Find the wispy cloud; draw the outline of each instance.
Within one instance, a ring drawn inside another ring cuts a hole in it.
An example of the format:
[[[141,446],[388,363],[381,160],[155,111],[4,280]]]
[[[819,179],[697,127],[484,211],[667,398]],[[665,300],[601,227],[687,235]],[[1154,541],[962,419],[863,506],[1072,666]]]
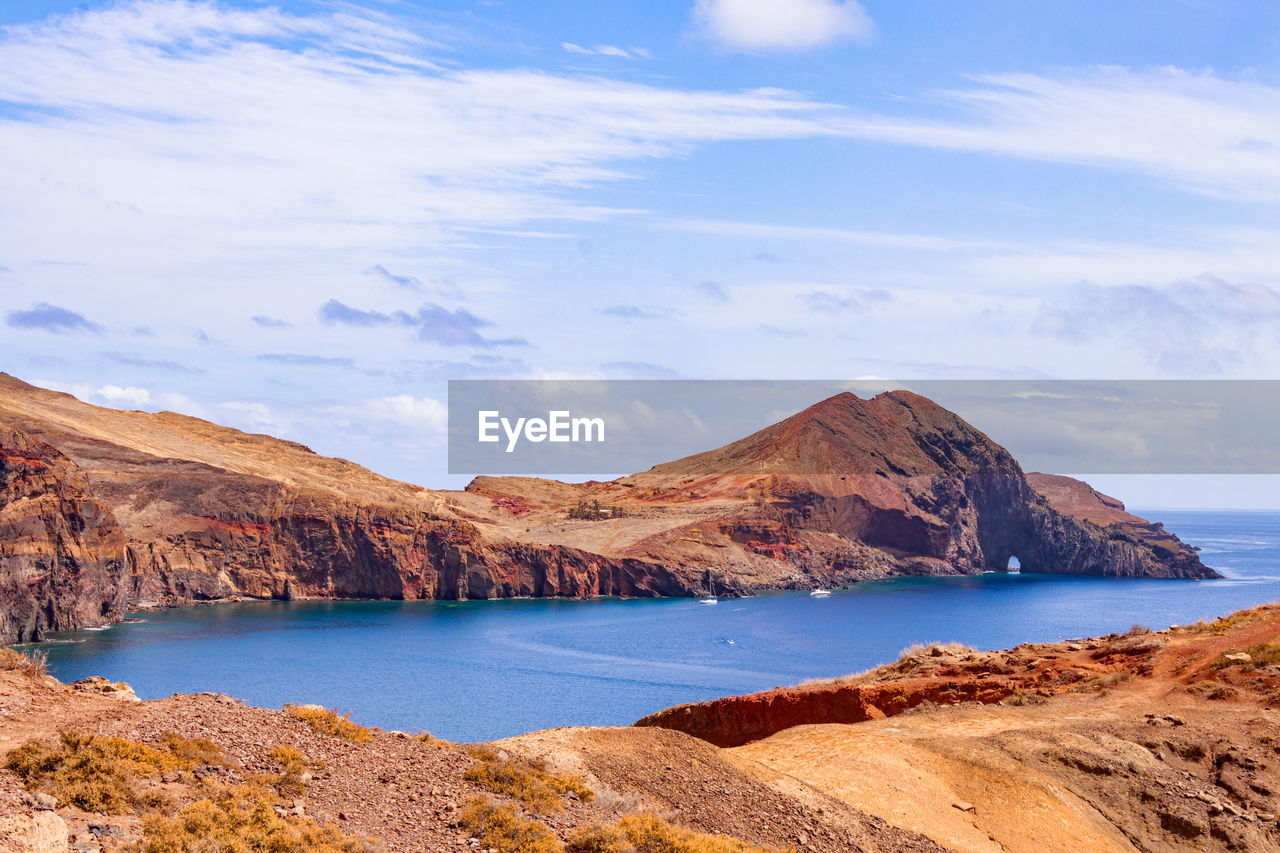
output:
[[[914,119],[869,115],[851,120],[845,130],[852,136],[923,146],[984,152],[1031,159],[1102,166],[1151,176],[1192,191],[1220,197],[1265,202],[1280,202],[1280,89],[1259,82],[1232,80],[1207,72],[1191,72],[1173,68],[1145,71],[1111,67],[1055,74],[1007,73],[976,77],[974,87],[937,92],[934,101],[959,113],[955,118]]]
[[[626,48],[610,45],[596,45],[592,47],[584,46],[569,42],[562,42],[561,47],[565,52],[577,55],[594,55],[630,59],[651,59],[652,55],[650,51],[644,48],[632,47]]]
[[[134,367],[184,373],[203,373],[203,370],[166,359],[149,359],[128,353],[118,352],[103,352],[103,357],[118,364]]]
[[[699,295],[707,299],[718,302],[725,303],[729,302],[730,298],[724,287],[720,283],[713,281],[704,281],[692,285],[693,291]]]
[[[346,357],[334,357],[292,353],[269,353],[256,356],[259,360],[288,366],[303,367],[341,368],[349,369],[354,367],[354,360]]]
[[[528,342],[520,337],[488,338],[481,334],[479,330],[492,327],[494,322],[479,317],[462,308],[451,311],[433,303],[427,303],[412,315],[398,311],[398,315],[405,324],[416,328],[416,337],[420,340],[450,346],[470,346],[486,348],[513,346],[528,346]]]
[[[696,30],[726,48],[747,51],[800,50],[824,46],[845,39],[866,39],[875,29],[866,12],[857,0],[789,0],[785,3],[774,0],[697,0],[692,14]]]
[[[681,374],[675,370],[664,366],[646,362],[632,361],[616,361],[602,364],[600,367],[606,377],[613,379],[673,379],[680,378]]]
[[[366,327],[391,324],[394,320],[390,315],[375,311],[366,311],[349,306],[335,299],[330,299],[319,308],[319,316],[323,322]]]
[[[886,303],[894,299],[892,294],[888,289],[859,287],[844,287],[837,290],[816,290],[801,294],[797,298],[811,310],[823,314],[836,314]]]
[[[291,324],[285,320],[264,315],[257,315],[251,318],[256,325],[266,328],[285,328],[290,326]]]
[[[583,186],[628,178],[628,162],[683,155],[701,145],[727,140],[796,138],[831,134],[835,108],[783,91],[701,91],[524,70],[441,70],[430,59],[435,47],[370,12],[301,16],[265,8],[241,9],[212,2],[138,0],[111,8],[73,13],[0,31],[0,98],[14,106],[0,118],[0,194],[12,198],[43,198],[41,206],[0,209],[0,231],[35,258],[66,255],[65,234],[91,232],[95,239],[76,243],[75,257],[88,261],[124,259],[145,233],[148,259],[192,264],[269,257],[342,259],[343,264],[375,253],[469,245],[472,227],[505,228],[548,218],[591,220],[616,213],[573,196]],[[360,168],[334,169],[333,163],[358,163]]]
[[[379,263],[365,270],[365,274],[369,275],[401,288],[413,291],[421,291],[423,287],[421,280],[413,276],[393,274]]]
[[[807,337],[809,333],[802,329],[791,327],[784,327],[774,324],[762,324],[757,327],[757,331],[763,334],[775,337],[790,338],[794,338]]]
[[[672,310],[659,307],[648,307],[631,304],[619,304],[600,309],[600,314],[630,320],[651,320],[666,319],[672,315]]]
[[[98,333],[102,331],[99,325],[90,321],[80,314],[68,309],[42,302],[37,302],[30,309],[10,311],[6,315],[6,324],[13,328],[35,330],[57,333],[80,332],[89,332]]]
[[[1220,374],[1245,360],[1259,340],[1271,341],[1280,335],[1280,292],[1262,285],[1230,283],[1209,275],[1164,286],[1134,285],[1106,287],[1089,284],[1076,285],[1059,298],[1045,299],[1030,331],[1071,344],[1088,346],[1104,339],[1113,345],[1138,347],[1152,365],[1168,373],[1188,375]]]
[[[319,313],[323,322],[362,327],[397,325],[412,329],[417,340],[449,346],[471,346],[481,348],[508,346],[528,346],[528,341],[519,337],[491,338],[481,335],[480,330],[492,327],[494,323],[461,308],[450,310],[433,303],[425,303],[414,312],[396,311],[390,314],[354,308],[332,298],[322,306]]]

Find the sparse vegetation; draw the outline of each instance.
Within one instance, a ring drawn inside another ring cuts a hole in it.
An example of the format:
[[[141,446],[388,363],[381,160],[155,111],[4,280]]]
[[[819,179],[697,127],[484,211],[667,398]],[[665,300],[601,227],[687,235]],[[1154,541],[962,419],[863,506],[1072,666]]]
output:
[[[138,779],[155,776],[174,770],[189,769],[198,763],[208,763],[209,759],[222,760],[222,752],[216,745],[202,739],[186,740],[172,733],[164,735],[159,748],[117,737],[86,736],[72,731],[63,731],[56,746],[34,738],[11,753],[5,766],[16,773],[28,788],[49,793],[63,803],[74,805],[86,811],[120,814],[135,808],[157,808],[166,804],[159,792],[141,793],[136,784]]]
[[[595,521],[600,520],[621,518],[626,516],[625,510],[619,506],[603,506],[595,499],[589,501],[584,498],[566,512],[569,519]]]
[[[853,674],[827,679],[816,679],[804,682],[799,686],[806,689],[828,687],[871,680],[890,675],[910,672],[918,666],[922,657],[958,656],[978,653],[974,648],[957,642],[915,643],[901,650],[898,657],[895,661]]]
[[[380,849],[377,845],[342,833],[303,817],[278,815],[271,797],[264,791],[245,785],[223,787],[211,797],[190,803],[173,816],[153,815],[145,821],[143,838],[123,848],[130,853],[204,853],[210,851],[237,853],[264,851],[271,853],[374,853]]]
[[[1043,703],[1048,700],[1038,694],[1032,693],[1017,689],[999,704],[1018,707]]]
[[[1250,669],[1256,669],[1269,666],[1280,665],[1280,642],[1263,642],[1244,648],[1244,652],[1250,655],[1251,661],[1244,665]]]
[[[466,802],[460,816],[459,824],[478,838],[483,848],[496,850],[500,853],[560,853],[564,848],[546,826],[538,821],[526,818],[512,805],[499,804],[485,797],[475,797]]]
[[[45,652],[38,650],[26,653],[7,647],[0,647],[0,671],[16,671],[33,678],[41,677],[47,673],[47,656]]]
[[[759,847],[728,836],[702,833],[672,824],[656,815],[645,814],[623,817],[616,825],[633,847],[644,853],[732,853],[781,853],[775,848]]]
[[[314,730],[349,742],[359,744],[366,743],[372,739],[374,730],[350,721],[350,713],[340,715],[336,711],[312,705],[301,705],[287,704],[283,707],[291,714],[304,722]]]
[[[566,853],[632,853],[635,849],[623,832],[616,825],[588,824],[577,828],[569,834],[565,847]]]
[[[1174,630],[1180,633],[1209,632],[1215,634],[1222,634],[1233,628],[1255,623],[1265,618],[1280,605],[1274,604],[1268,604],[1224,616],[1207,623],[1203,619],[1189,625],[1180,626]]]
[[[159,790],[149,789],[142,780],[205,766],[234,767],[234,763],[218,745],[204,738],[187,739],[167,731],[154,744],[63,731],[56,745],[33,739],[11,753],[5,765],[31,790],[52,794],[60,804],[103,814],[148,813],[141,839],[121,849],[136,853],[255,853],[376,853],[380,847],[317,824],[301,816],[280,814],[278,800],[260,776],[247,783],[220,784],[206,780],[197,787],[205,796],[180,808]],[[298,786],[309,763],[300,751],[282,745],[272,750],[270,756]]]
[[[536,812],[549,813],[561,810],[561,795],[572,793],[586,803],[596,798],[594,793],[579,776],[563,776],[551,773],[539,766],[506,756],[489,746],[479,746],[471,748],[470,753],[478,762],[465,772],[464,778],[483,787],[493,793],[510,796]]]
[[[638,793],[633,791],[624,793],[620,793],[608,788],[603,788],[596,791],[596,801],[600,807],[611,813],[619,815],[645,811],[645,799]]]
[[[270,784],[283,795],[296,796],[304,793],[310,770],[313,765],[301,751],[288,746],[281,745],[274,747],[267,756],[281,767],[281,773],[269,780]]]

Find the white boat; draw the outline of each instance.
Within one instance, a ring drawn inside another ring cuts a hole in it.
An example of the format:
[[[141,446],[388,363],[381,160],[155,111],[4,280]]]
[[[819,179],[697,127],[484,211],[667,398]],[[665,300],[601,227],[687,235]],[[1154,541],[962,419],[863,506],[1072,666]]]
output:
[[[811,597],[826,597],[831,595],[831,591],[827,589],[822,588],[818,588],[811,591]]]
[[[708,572],[708,595],[698,600],[700,604],[709,605],[713,605],[718,604],[718,599],[714,592],[714,582],[709,569]]]

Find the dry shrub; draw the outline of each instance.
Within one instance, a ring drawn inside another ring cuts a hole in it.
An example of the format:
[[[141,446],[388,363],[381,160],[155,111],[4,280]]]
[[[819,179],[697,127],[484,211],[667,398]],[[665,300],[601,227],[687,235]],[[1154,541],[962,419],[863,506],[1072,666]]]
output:
[[[240,785],[223,788],[210,797],[196,801],[184,807],[175,816],[152,816],[145,821],[142,838],[122,849],[131,853],[249,853],[254,850],[272,853],[374,853],[380,849],[377,845],[318,824],[308,818],[279,816],[269,795],[263,791]]]
[[[34,738],[11,753],[4,766],[16,773],[29,789],[44,791],[56,797],[60,803],[74,805],[86,811],[120,814],[137,807],[150,808],[163,806],[164,798],[157,794],[142,794],[136,789],[135,780],[178,769],[190,768],[191,763],[168,752],[117,737],[86,736],[70,731],[63,731],[56,747]]]
[[[47,654],[39,650],[26,653],[7,647],[0,647],[0,671],[16,671],[33,678],[41,677],[47,673]]]
[[[334,710],[325,709],[317,706],[285,704],[285,710],[311,727],[315,731],[357,744],[367,743],[373,736],[373,730],[350,721],[350,713],[340,715]]]
[[[1175,630],[1181,633],[1196,632],[1209,632],[1215,634],[1222,634],[1233,628],[1258,622],[1266,618],[1277,609],[1277,604],[1270,604],[1239,611],[1216,619],[1207,623],[1202,619],[1193,624],[1178,626]]]
[[[621,829],[615,826],[591,824],[578,827],[569,834],[565,847],[566,853],[632,853],[635,849]]]
[[[275,746],[267,756],[281,767],[281,773],[273,777],[269,777],[266,781],[283,795],[298,796],[304,794],[309,772],[315,765],[300,750],[284,745]]]
[[[196,738],[186,739],[173,732],[165,732],[160,735],[159,742],[168,753],[191,766],[199,764],[219,766],[236,766],[236,762],[227,755],[221,746],[205,738]]]
[[[596,792],[596,801],[601,808],[607,811],[617,815],[646,811],[646,801],[639,793],[633,792],[620,793],[608,788],[602,788]]]
[[[763,848],[728,836],[702,833],[672,824],[655,815],[645,814],[628,816],[619,820],[616,826],[632,846],[643,853],[782,853],[775,848]],[[628,848],[617,848],[620,852]]]
[[[1253,669],[1280,664],[1280,642],[1262,642],[1243,649],[1244,652],[1250,655],[1251,661],[1245,665],[1248,669]]]
[[[467,800],[459,819],[460,824],[478,838],[483,848],[496,850],[500,853],[561,853],[563,847],[545,825],[537,821],[523,817],[513,805],[501,805],[481,796]]]
[[[583,802],[591,802],[596,796],[579,776],[561,776],[529,763],[501,755],[491,747],[480,746],[471,748],[470,753],[479,763],[469,768],[463,776],[466,780],[477,784],[494,793],[510,796],[537,812],[551,813],[561,810],[561,795],[575,793]]]

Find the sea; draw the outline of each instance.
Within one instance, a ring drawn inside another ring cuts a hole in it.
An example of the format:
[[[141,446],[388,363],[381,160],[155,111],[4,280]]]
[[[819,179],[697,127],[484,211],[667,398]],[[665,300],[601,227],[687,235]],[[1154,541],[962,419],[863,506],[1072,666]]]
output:
[[[241,602],[134,614],[129,622],[95,630],[55,634],[44,646],[51,672],[66,682],[94,674],[129,683],[144,700],[204,691],[227,693],[256,706],[279,707],[288,702],[320,704],[350,715],[360,723],[465,742],[493,739],[556,726],[623,725],[668,706],[857,672],[895,659],[903,648],[915,642],[957,641],[982,649],[1122,632],[1137,624],[1160,630],[1280,599],[1280,512],[1160,511],[1150,513],[1187,542],[1199,547],[1202,560],[1226,576],[1221,581],[1154,580],[997,573],[955,578],[906,578],[860,583],[818,599],[805,592],[770,593],[706,605],[692,599],[509,600],[454,602]]]

